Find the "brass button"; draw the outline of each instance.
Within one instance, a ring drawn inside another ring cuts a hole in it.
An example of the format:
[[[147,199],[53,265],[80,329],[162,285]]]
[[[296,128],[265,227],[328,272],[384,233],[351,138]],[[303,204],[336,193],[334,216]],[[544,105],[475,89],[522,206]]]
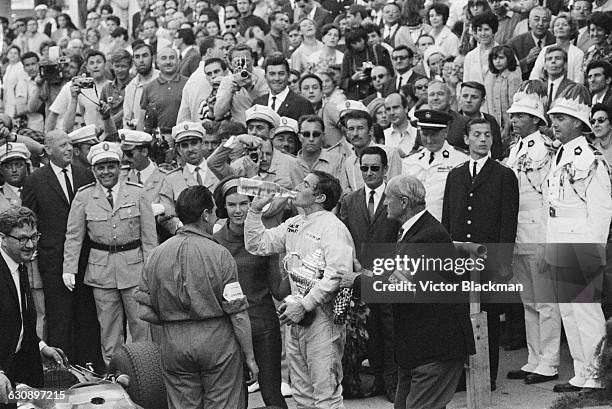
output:
[[[468,211],[471,211],[472,209],[471,205],[470,207],[469,205],[467,208]]]
[[[471,238],[471,234],[467,234],[466,236],[469,240]]]
[[[469,225],[471,225],[472,221],[471,223],[471,220],[468,220],[467,223]]]

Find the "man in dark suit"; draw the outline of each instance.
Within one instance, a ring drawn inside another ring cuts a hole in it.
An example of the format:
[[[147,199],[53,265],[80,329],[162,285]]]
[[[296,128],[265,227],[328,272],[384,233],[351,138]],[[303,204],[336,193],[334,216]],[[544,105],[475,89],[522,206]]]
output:
[[[396,72],[389,82],[389,87],[393,90],[385,89],[389,93],[400,92],[401,87],[404,85],[413,83],[420,78],[425,78],[424,76],[418,73],[413,70],[413,63],[414,53],[412,49],[404,45],[399,45],[393,50],[391,54],[393,67]]]
[[[371,79],[372,87],[374,92],[362,100],[363,104],[367,106],[376,98],[385,98],[390,94],[395,92],[394,89],[394,82],[391,81],[389,73],[386,67],[382,66],[375,66],[372,70],[370,75]]]
[[[48,346],[36,336],[36,312],[27,274],[27,270],[24,263],[31,261],[34,255],[39,237],[36,225],[36,216],[29,208],[14,206],[0,213],[0,237],[2,241],[0,247],[0,326],[2,333],[0,340],[0,409],[9,408],[17,408],[15,404],[8,404],[8,395],[15,383],[24,383],[34,387],[43,387],[43,376],[41,356],[55,365],[67,364],[62,351]]]
[[[460,278],[451,271],[435,271],[418,269],[410,272],[410,277],[396,271],[391,275],[416,286],[416,291],[409,290],[400,294],[378,293],[379,296],[399,298],[404,302],[393,304],[393,330],[395,353],[398,363],[398,382],[395,404],[395,409],[414,408],[444,408],[452,399],[468,356],[475,353],[474,338],[467,301],[463,292],[446,292],[420,291],[420,283],[431,281],[448,284],[459,283]],[[425,210],[425,187],[416,177],[401,175],[391,179],[385,190],[387,210],[387,217],[402,223],[394,254],[398,256],[421,257],[432,260],[455,258],[455,250],[448,232],[434,217]],[[361,282],[355,281],[356,286],[362,286],[362,291],[371,290],[378,279],[367,278],[362,275]]]
[[[199,66],[201,59],[199,50],[195,44],[195,35],[191,29],[179,29],[174,40],[176,46],[179,51],[179,56],[180,58],[178,70],[181,76],[189,77]]]
[[[326,24],[333,23],[334,19],[330,11],[320,5],[313,0],[295,0],[294,18],[294,22],[298,22],[304,18],[309,18],[314,22],[317,34],[317,38],[321,39],[320,32],[321,28]],[[314,8],[314,15],[311,14]]]
[[[544,46],[554,44],[556,40],[552,33],[548,30],[551,19],[551,11],[544,7],[538,6],[531,10],[529,17],[529,23],[530,31],[520,35],[510,40],[508,44],[513,50],[519,61],[522,74],[523,80],[527,80],[538,56]],[[534,42],[534,36],[538,42]]]
[[[91,288],[82,285],[85,263],[80,269],[77,278],[77,289],[74,295],[66,289],[62,280],[64,241],[70,204],[77,190],[82,186],[93,182],[93,176],[89,171],[71,165],[72,151],[71,140],[65,132],[57,130],[48,133],[45,139],[45,149],[50,159],[50,163],[32,173],[25,181],[21,195],[22,204],[36,213],[41,237],[38,248],[38,263],[43,285],[48,330],[47,339],[50,344],[58,346],[67,353],[71,362],[82,364],[91,362],[100,369],[101,358],[99,344],[99,328]]]
[[[387,218],[387,210],[384,204],[385,198],[385,186],[384,179],[388,169],[387,156],[384,150],[377,146],[366,147],[360,157],[360,167],[365,186],[345,196],[342,200],[340,210],[340,218],[350,231],[356,250],[356,258],[365,269],[372,269],[372,264],[375,257],[382,257],[381,252],[393,250],[391,245],[382,246],[378,244],[391,243],[396,242],[399,223],[395,220]],[[368,305],[370,309],[370,314],[367,320],[367,328],[369,337],[368,350],[368,357],[371,369],[375,378],[373,388],[367,395],[372,396],[384,394],[393,403],[397,379],[397,370],[394,358],[393,341],[393,322],[391,305],[383,303],[373,303]],[[393,256],[392,252],[389,257]]]
[[[585,71],[585,76],[592,99],[591,103],[594,105],[597,103],[602,103],[608,106],[612,106],[612,64],[603,60],[599,60],[590,62]]]
[[[547,78],[548,106],[550,107],[559,96],[563,94],[562,90],[575,83],[575,82],[567,78],[568,54],[563,48],[554,45],[545,49],[545,70],[547,74]]]
[[[289,117],[297,121],[302,115],[315,114],[312,104],[306,99],[290,90],[288,85],[290,69],[287,61],[281,53],[275,53],[267,58],[264,63],[265,77],[271,92],[255,99],[254,105],[262,105],[270,107],[281,116]]]
[[[500,246],[490,252],[482,278],[484,282],[490,281],[499,282],[510,278],[513,249],[516,236],[519,198],[518,183],[512,170],[489,158],[489,154],[493,140],[490,122],[483,118],[469,119],[466,128],[465,143],[469,146],[470,160],[452,170],[448,175],[444,192],[442,222],[454,241],[481,243],[512,243],[512,245]],[[496,389],[496,381],[499,359],[499,320],[500,308],[496,303],[482,303],[483,308],[488,314],[488,335],[492,390]]]
[[[289,14],[282,10],[273,11],[270,17],[270,32],[266,34],[263,40],[265,45],[264,50],[267,57],[277,52],[282,53],[286,58],[290,58],[291,52],[289,51],[290,45],[288,36],[286,32],[289,25]]]

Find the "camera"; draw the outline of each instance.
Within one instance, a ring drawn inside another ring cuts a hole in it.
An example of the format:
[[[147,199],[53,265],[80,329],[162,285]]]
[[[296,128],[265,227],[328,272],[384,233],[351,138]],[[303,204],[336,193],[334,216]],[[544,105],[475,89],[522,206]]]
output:
[[[259,159],[259,148],[247,148],[247,153],[250,158],[254,163],[258,163]]]
[[[73,80],[73,84],[78,86],[79,88],[84,89],[90,89],[94,87],[94,79],[91,77],[75,77]]]
[[[375,65],[368,61],[362,63],[362,69],[365,76],[369,78],[371,77],[372,68],[373,69]]]
[[[39,73],[42,79],[51,83],[61,83],[64,78],[64,69],[67,64],[71,62],[69,57],[59,57],[55,60],[43,61],[40,62]]]
[[[245,80],[249,78],[251,74],[247,69],[246,70],[248,63],[247,57],[243,56],[233,63],[233,70],[234,74],[238,75],[241,79]]]

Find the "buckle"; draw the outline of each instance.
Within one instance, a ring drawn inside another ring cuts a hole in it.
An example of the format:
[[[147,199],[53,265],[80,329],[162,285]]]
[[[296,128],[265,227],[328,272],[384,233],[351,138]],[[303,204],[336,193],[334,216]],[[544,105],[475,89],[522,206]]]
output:
[[[119,246],[115,244],[113,245],[109,245],[108,248],[109,253],[115,253],[119,252],[118,250]]]

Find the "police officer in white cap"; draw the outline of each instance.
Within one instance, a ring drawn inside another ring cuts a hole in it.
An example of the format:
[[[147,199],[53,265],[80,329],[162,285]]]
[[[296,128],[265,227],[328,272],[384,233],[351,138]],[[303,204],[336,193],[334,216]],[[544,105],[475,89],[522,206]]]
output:
[[[20,206],[21,202],[20,195],[22,186],[28,173],[30,156],[30,152],[24,144],[15,142],[0,145],[0,170],[4,183],[0,188],[0,211],[6,210],[12,205]]]
[[[146,341],[150,339],[148,324],[139,318],[137,304],[133,296],[139,282],[144,260],[157,244],[155,222],[150,205],[141,186],[132,182],[119,180],[122,151],[118,143],[102,142],[92,147],[88,156],[97,182],[84,186],[77,191],[69,213],[64,251],[63,282],[71,292],[74,288],[80,251],[86,236],[92,241],[84,283],[92,287],[97,309],[101,332],[102,354],[107,365],[114,354],[124,341],[124,314],[127,318],[127,326],[133,342]]]
[[[273,132],[272,141],[274,148],[294,156],[299,149],[298,128],[298,123],[295,119],[287,117],[280,117],[280,122]]]
[[[506,375],[510,379],[523,379],[526,384],[533,384],[558,379],[558,373],[561,327],[561,318],[558,305],[552,302],[550,269],[540,269],[546,235],[546,223],[548,208],[545,204],[546,178],[553,163],[555,152],[550,139],[540,133],[539,127],[548,124],[545,114],[546,97],[520,92],[514,95],[514,101],[508,111],[514,133],[520,138],[511,148],[506,164],[514,171],[519,183],[519,208],[515,249],[512,262],[514,278],[524,287],[520,294],[524,306],[526,337],[528,348],[527,363],[519,369],[512,370]]]
[[[354,191],[359,189],[364,186],[363,178],[360,169],[359,156],[364,149],[369,146],[379,146],[383,148],[387,154],[389,169],[386,176],[386,181],[402,173],[402,168],[401,157],[396,149],[388,146],[376,144],[372,139],[372,129],[373,121],[371,116],[364,104],[358,101],[350,100],[346,100],[338,105],[341,127],[343,133],[345,137],[352,146],[354,152],[344,160],[343,169],[345,173],[344,179],[348,181],[346,186],[342,186],[345,191]]]
[[[87,157],[91,147],[99,142],[95,125],[91,124],[75,130],[68,134],[72,142],[73,150],[73,157],[72,164],[76,166],[80,166],[87,169],[89,168],[90,164],[87,159]]]
[[[169,233],[174,234],[182,225],[176,216],[174,206],[176,200],[181,192],[189,186],[202,185],[213,191],[220,180],[209,169],[205,155],[203,141],[206,131],[199,122],[182,122],[173,127],[172,136],[178,154],[185,164],[166,175],[166,179],[162,185],[160,192],[161,203],[164,207],[167,218],[162,223]]]
[[[441,222],[445,184],[448,174],[453,168],[469,160],[468,155],[457,148],[450,145],[446,140],[448,123],[452,118],[447,112],[426,109],[415,112],[418,121],[417,123],[423,148],[402,160],[403,168],[403,173],[416,177],[422,182],[426,189],[426,209]]]
[[[547,197],[548,207],[545,260],[552,268],[553,276],[556,280],[559,306],[564,327],[573,361],[574,375],[567,383],[555,385],[554,392],[571,392],[586,388],[599,388],[602,384],[592,369],[593,357],[597,345],[605,333],[605,321],[600,302],[596,297],[597,288],[601,288],[601,267],[605,262],[605,244],[607,240],[612,213],[611,183],[609,169],[602,154],[589,144],[584,133],[591,130],[589,121],[590,107],[590,97],[586,87],[573,83],[556,98],[548,112],[555,136],[562,144],[555,157],[547,179],[548,191]]]

